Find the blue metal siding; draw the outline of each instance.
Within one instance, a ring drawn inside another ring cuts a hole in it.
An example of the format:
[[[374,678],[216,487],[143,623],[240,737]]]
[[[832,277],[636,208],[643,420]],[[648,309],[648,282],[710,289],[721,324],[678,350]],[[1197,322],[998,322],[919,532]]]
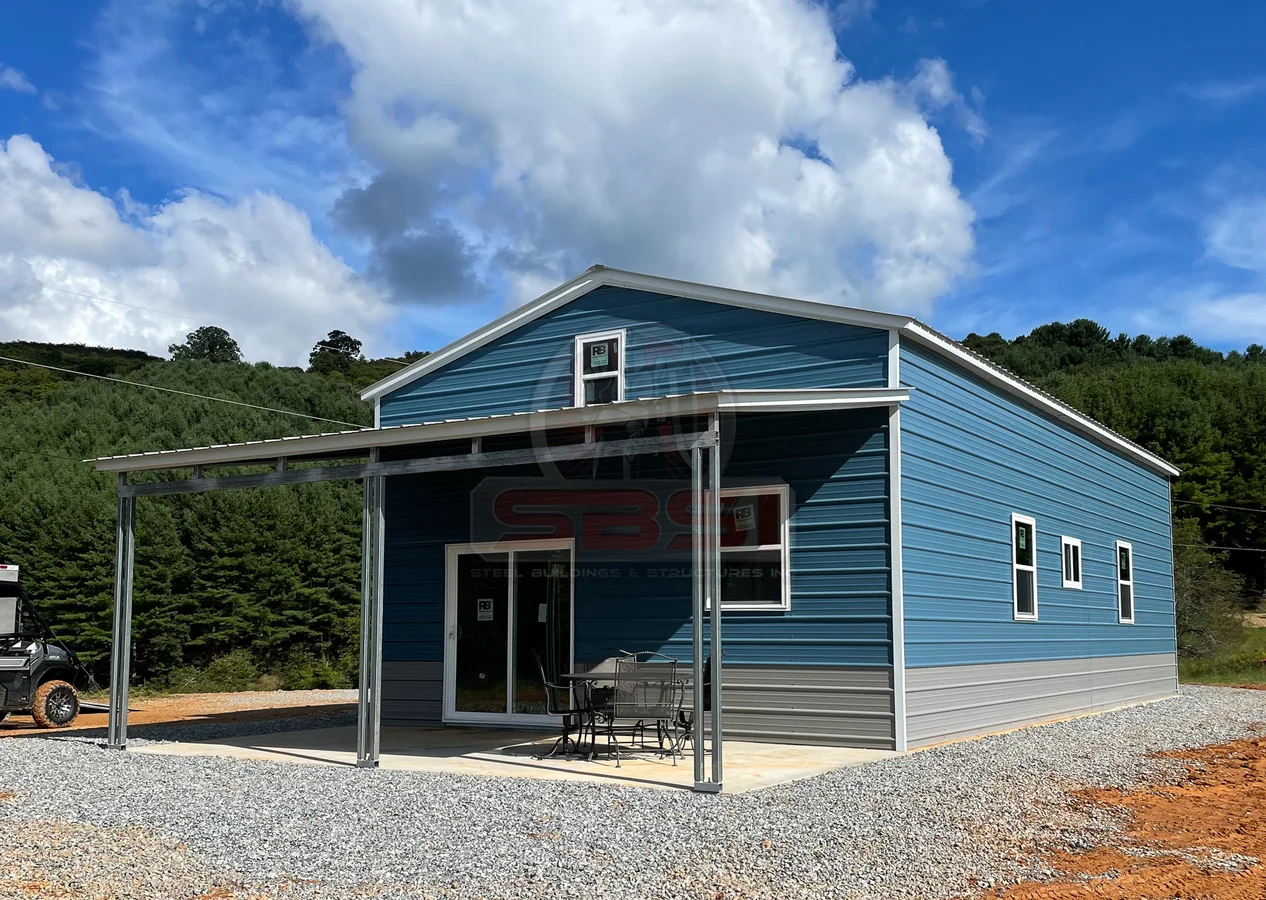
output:
[[[900,381],[914,390],[901,412],[903,557],[906,665],[916,667],[1168,653],[1175,652],[1171,535],[1167,480],[977,379],[952,362],[902,340]],[[1010,516],[1013,511],[1036,518],[1038,622],[1013,621]],[[1114,556],[1117,539],[1134,544],[1136,624],[1118,624]],[[1060,535],[1082,540],[1083,590],[1062,588]]]
[[[888,550],[886,409],[836,413],[746,415],[739,418],[723,474],[722,485],[787,482],[791,490],[790,548],[792,597],[789,611],[733,611],[725,614],[724,644],[727,664],[890,666],[891,634]],[[656,649],[680,659],[691,654],[690,581],[686,578],[627,578],[628,573],[674,567],[639,559],[621,577],[584,579],[577,581],[577,654],[581,657],[606,648]]]
[[[626,397],[632,399],[723,388],[779,388],[885,386],[888,332],[613,287],[601,287],[381,398],[381,425],[391,425],[571,406],[575,335],[626,328]]]
[[[739,417],[735,432],[725,436],[729,446],[722,485],[738,480],[789,484],[792,496],[791,541],[792,598],[790,611],[728,613],[724,638],[727,664],[882,666],[891,665],[886,409],[829,413],[752,415]],[[444,583],[444,544],[470,541],[470,493],[484,476],[509,474],[474,471],[433,476],[403,476],[388,479],[385,575],[385,660],[393,662],[443,659]],[[686,660],[691,652],[689,561],[644,554],[599,557],[580,551],[575,592],[576,651],[579,659],[610,648],[659,650]],[[593,481],[594,488],[637,485],[636,479],[627,482]]]

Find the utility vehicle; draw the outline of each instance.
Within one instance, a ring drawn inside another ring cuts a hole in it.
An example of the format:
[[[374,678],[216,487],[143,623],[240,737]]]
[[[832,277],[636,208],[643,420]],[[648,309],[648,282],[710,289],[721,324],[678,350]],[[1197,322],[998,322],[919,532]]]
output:
[[[41,728],[55,728],[69,726],[81,711],[108,712],[106,705],[80,701],[79,690],[96,687],[95,681],[73,652],[54,635],[40,616],[21,585],[19,566],[0,564],[0,722],[11,713],[29,713]]]

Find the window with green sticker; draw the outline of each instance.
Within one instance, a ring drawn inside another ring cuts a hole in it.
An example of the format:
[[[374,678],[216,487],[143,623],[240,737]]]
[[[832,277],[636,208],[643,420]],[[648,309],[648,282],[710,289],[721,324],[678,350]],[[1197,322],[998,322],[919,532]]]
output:
[[[1034,519],[1014,512],[1011,517],[1013,594],[1013,617],[1018,620],[1037,620],[1036,543],[1036,524]]]

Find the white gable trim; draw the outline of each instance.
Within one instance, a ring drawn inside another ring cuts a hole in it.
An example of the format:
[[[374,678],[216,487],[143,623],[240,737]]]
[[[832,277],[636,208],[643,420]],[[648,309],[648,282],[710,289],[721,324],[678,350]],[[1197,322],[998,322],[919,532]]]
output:
[[[898,328],[912,321],[909,317],[711,286],[596,266],[580,276],[512,311],[392,375],[366,388],[360,396],[364,401],[374,400],[407,384],[602,286],[618,287],[800,317],[880,329]]]
[[[965,347],[918,322],[911,321],[902,331],[916,342],[954,360],[992,385],[1025,400],[1031,405],[1078,429],[1160,473],[1170,477],[1178,477],[1180,470],[1149,451],[1105,427],[1098,422],[1052,396],[1010,374],[1004,369],[973,353]]]
[[[599,285],[589,272],[538,298],[505,314],[482,327],[367,388],[361,394],[361,400],[375,400],[451,362],[544,315],[571,300],[584,295]]]
[[[613,286],[781,314],[890,331],[889,382],[893,388],[897,367],[891,335],[898,331],[916,342],[950,358],[992,384],[1166,476],[1175,477],[1181,474],[1176,467],[1076,410],[911,317],[717,287],[596,266],[581,275],[365,389],[360,396],[378,406],[381,397],[602,286]]]

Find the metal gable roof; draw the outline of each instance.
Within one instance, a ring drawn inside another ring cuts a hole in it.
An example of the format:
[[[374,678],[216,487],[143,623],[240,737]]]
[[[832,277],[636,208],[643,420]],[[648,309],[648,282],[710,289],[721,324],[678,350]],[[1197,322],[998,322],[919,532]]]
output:
[[[360,395],[363,400],[372,401],[448,364],[568,303],[604,286],[618,287],[757,310],[886,330],[898,328],[913,321],[910,317],[718,287],[613,269],[602,266],[594,266],[581,275],[496,319],[484,326],[365,389]]]
[[[631,272],[597,265],[571,280],[363,390],[362,399],[376,402],[383,396],[442,367],[540,317],[603,286],[620,287],[781,314],[900,332],[918,343],[957,362],[985,380],[1156,471],[1173,478],[1181,472],[1165,460],[979,354],[912,317],[725,288]]]

